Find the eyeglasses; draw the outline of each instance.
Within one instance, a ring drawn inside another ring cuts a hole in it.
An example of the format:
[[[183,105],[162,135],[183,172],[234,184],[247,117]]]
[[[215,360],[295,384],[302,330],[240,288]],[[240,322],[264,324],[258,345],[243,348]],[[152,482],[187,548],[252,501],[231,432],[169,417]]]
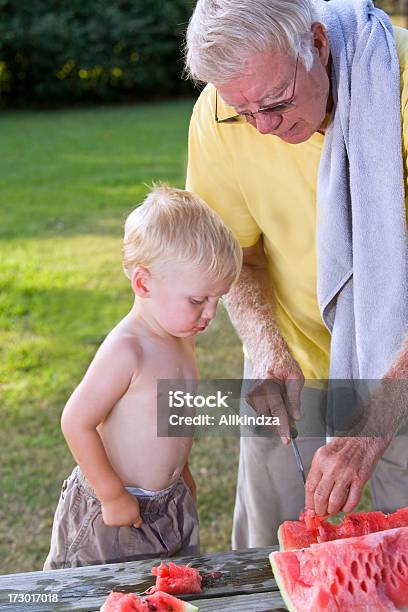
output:
[[[291,110],[296,106],[294,103],[299,54],[297,55],[293,82],[292,93],[288,99],[272,105],[259,108],[257,112],[252,112],[248,111],[236,114],[236,115],[224,118],[218,118],[218,94],[216,89],[215,96],[215,121],[218,123],[240,123],[255,120],[257,114],[267,114],[271,113],[276,114],[282,114]]]

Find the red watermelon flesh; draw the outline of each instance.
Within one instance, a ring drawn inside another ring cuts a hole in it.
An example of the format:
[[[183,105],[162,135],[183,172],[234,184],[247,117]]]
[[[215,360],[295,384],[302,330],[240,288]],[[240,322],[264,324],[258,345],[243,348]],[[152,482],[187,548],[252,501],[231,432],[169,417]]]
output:
[[[141,598],[134,594],[127,594],[116,592],[111,592],[100,609],[100,612],[133,612],[136,610],[140,609]]]
[[[395,512],[387,516],[387,520],[390,528],[403,527],[408,526],[408,507],[399,509]]]
[[[306,509],[299,515],[299,521],[304,523],[308,531],[312,531],[320,526],[325,520],[330,515],[326,515],[321,517],[311,510]]]
[[[153,612],[198,612],[198,608],[190,603],[181,600],[165,592],[158,591],[153,594],[146,597],[145,599],[149,606],[149,611]]]
[[[201,591],[201,585],[202,579],[198,571],[194,568],[183,565],[178,565],[170,561],[167,565],[162,563],[158,566],[152,568],[151,572],[156,578],[156,584],[147,592],[152,593],[156,591],[163,591],[172,594],[178,594],[197,593]]]
[[[167,593],[157,591],[153,594],[145,597],[141,597],[135,594],[129,593],[128,594],[116,592],[112,592],[108,597],[100,609],[100,612],[198,612],[198,608],[187,602],[182,601]]]
[[[312,544],[309,548],[293,551],[271,553],[270,560],[275,577],[286,605],[293,612],[303,612],[308,609],[317,612],[345,611],[350,612],[379,612],[387,610],[399,610],[408,606],[408,527],[401,527],[357,537],[333,541],[320,544]]]
[[[278,536],[281,551],[291,550],[308,547],[313,543],[321,543],[343,538],[354,537],[397,527],[408,526],[408,508],[399,509],[393,514],[386,515],[381,512],[357,513],[346,515],[340,525],[334,525],[328,522],[325,517],[319,517],[309,510],[302,513],[297,521],[286,521],[279,527]]]

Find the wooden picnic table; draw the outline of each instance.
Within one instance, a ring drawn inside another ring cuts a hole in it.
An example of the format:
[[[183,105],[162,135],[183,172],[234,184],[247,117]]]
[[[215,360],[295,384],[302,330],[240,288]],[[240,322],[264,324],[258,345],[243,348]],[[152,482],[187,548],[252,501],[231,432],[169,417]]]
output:
[[[14,574],[0,576],[0,610],[11,612],[95,612],[99,609],[111,590],[141,593],[154,584],[155,579],[150,572],[152,566],[159,563],[160,559],[147,560],[49,571]],[[199,607],[199,612],[222,612],[226,611],[261,612],[284,611],[286,609],[272,574],[268,558],[269,553],[277,547],[253,549],[171,559],[178,563],[187,563],[196,568],[204,575],[202,593],[181,597]]]

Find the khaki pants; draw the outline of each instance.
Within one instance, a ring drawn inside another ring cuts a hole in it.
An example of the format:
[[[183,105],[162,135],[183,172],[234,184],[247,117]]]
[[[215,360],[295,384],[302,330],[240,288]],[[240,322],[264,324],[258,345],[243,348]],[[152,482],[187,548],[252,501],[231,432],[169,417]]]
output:
[[[265,547],[277,544],[277,529],[284,520],[296,520],[304,506],[304,484],[297,468],[291,447],[283,445],[278,437],[242,436],[240,442],[240,453],[236,499],[233,522],[232,544],[233,550],[254,547]],[[400,507],[408,506],[408,437],[399,435],[393,441],[378,464],[370,483],[375,508],[384,512],[391,512]],[[318,437],[302,436],[302,424],[299,429],[298,447],[307,473],[316,450],[326,442],[324,431]],[[306,414],[319,409],[319,391],[305,388],[302,397],[302,413]],[[244,377],[250,379],[250,364],[246,359]],[[248,412],[248,405],[242,399],[241,411]]]
[[[101,504],[77,465],[68,479],[64,482],[53,525],[50,551],[44,565],[44,570],[56,569],[168,556],[197,554],[199,550],[199,541],[198,518],[196,507],[189,490],[181,478],[169,489],[152,497],[138,497],[143,526],[137,529],[129,526],[117,527],[106,526],[102,519]]]

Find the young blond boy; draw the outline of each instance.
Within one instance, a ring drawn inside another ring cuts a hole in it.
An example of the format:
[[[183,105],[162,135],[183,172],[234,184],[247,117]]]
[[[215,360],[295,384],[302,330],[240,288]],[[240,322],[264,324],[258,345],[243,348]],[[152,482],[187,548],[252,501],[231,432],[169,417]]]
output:
[[[108,335],[97,352],[82,381],[67,402],[61,419],[62,431],[77,463],[70,477],[64,482],[53,525],[50,551],[43,569],[52,569],[199,552],[198,520],[195,502],[195,485],[187,464],[192,438],[165,438],[157,436],[157,379],[194,379],[198,377],[194,353],[194,338],[215,316],[219,298],[226,293],[239,274],[242,260],[241,249],[230,231],[216,214],[197,196],[182,190],[162,186],[155,187],[142,204],[129,215],[125,225],[123,266],[135,295],[134,305],[129,313]]]

